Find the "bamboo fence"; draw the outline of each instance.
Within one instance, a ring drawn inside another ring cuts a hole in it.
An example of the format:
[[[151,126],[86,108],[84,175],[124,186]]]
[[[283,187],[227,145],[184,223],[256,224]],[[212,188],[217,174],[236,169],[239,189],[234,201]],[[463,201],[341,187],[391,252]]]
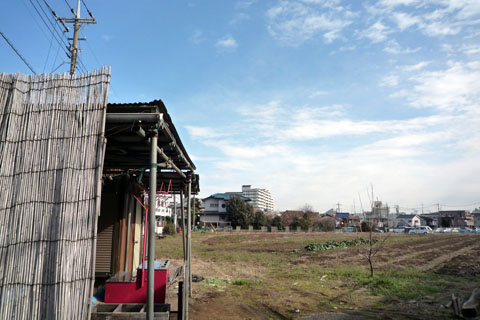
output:
[[[0,319],[87,319],[89,315],[89,304],[94,276],[94,268],[97,215],[99,209],[104,150],[104,125],[110,74],[110,68],[103,68],[88,74],[72,76],[65,74],[35,76],[0,74]]]

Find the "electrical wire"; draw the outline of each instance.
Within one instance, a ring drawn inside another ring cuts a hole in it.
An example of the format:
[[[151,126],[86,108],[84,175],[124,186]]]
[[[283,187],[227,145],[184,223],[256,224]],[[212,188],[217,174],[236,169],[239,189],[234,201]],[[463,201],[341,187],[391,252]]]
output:
[[[480,205],[480,202],[476,202],[478,203],[474,203],[462,205],[452,205],[444,204],[440,204],[441,206],[450,207],[468,207],[473,206]]]
[[[34,74],[37,74],[33,68],[20,53],[9,40],[4,34],[1,30],[0,33],[0,34],[14,51],[26,65]]]
[[[29,0],[32,5],[37,13],[40,17],[42,21],[47,28],[47,29],[54,37],[57,43],[61,46],[63,51],[68,55],[68,53],[64,47],[65,43],[62,44],[60,40],[56,37],[54,32],[52,31],[47,23],[44,19],[42,15],[39,11],[35,5],[32,0]]]
[[[91,47],[89,41],[86,40],[85,43],[86,41],[87,45],[98,65],[101,66],[102,64],[99,60],[94,51],[92,47],[92,45]]]
[[[67,44],[64,39],[62,34],[60,34],[58,29],[56,28],[56,24],[49,19],[49,16],[45,11],[39,0],[35,0],[43,13],[45,17],[50,23],[53,29],[59,38],[64,44],[64,45],[68,45]],[[51,9],[47,2],[44,0],[44,3]],[[30,2],[34,3],[30,0]],[[51,10],[52,12],[53,14],[53,10]],[[57,22],[58,24],[58,21]]]
[[[46,59],[45,60],[44,66],[42,72],[43,73],[44,73],[48,62],[48,60],[50,56],[51,51],[53,42],[53,36],[52,36],[49,47]]]
[[[53,15],[55,18],[56,23],[61,27],[63,27],[65,29],[64,32],[68,32],[68,28],[62,23],[64,22],[59,21],[57,16],[55,12],[51,7],[46,0],[43,0],[44,3]],[[38,0],[37,1],[38,3]]]
[[[38,21],[33,14],[31,10],[27,5],[25,1],[27,0],[22,1],[22,3],[27,10],[30,15],[37,25],[40,30],[44,35],[47,40],[51,38],[46,34],[44,30],[40,25],[38,22]]]
[[[70,10],[74,15],[75,13],[73,9],[70,5],[67,0],[64,0]]]
[[[95,19],[94,18],[94,17],[93,15],[87,6],[84,0],[81,0],[81,1],[86,9],[91,18]]]

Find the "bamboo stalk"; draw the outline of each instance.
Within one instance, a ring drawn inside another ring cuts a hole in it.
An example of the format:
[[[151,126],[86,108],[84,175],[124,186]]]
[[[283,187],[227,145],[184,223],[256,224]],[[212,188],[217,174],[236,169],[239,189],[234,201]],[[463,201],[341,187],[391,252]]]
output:
[[[96,220],[99,208],[99,189],[104,147],[97,148],[104,140],[104,118],[110,75],[110,69],[103,68],[86,75],[72,76],[66,74],[29,76],[0,74],[0,189],[0,317],[4,319],[87,319],[89,314],[88,306],[94,275],[94,251],[96,238]]]

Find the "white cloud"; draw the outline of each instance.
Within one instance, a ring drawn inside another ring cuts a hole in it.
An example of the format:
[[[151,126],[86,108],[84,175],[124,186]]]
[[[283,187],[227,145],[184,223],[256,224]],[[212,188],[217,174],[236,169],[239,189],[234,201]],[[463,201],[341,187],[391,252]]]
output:
[[[419,107],[431,107],[439,109],[452,111],[457,110],[470,110],[480,107],[480,62],[471,62],[467,63],[461,62],[452,62],[450,67],[445,70],[420,73],[412,77],[411,81],[416,84],[411,97],[411,105]]]
[[[245,13],[241,12],[236,14],[235,15],[229,23],[232,25],[235,25],[241,23],[242,21],[246,21],[251,19],[250,15],[249,15]]]
[[[398,43],[396,40],[390,40],[387,42],[387,46],[382,50],[384,51],[391,54],[408,54],[417,52],[421,50],[421,47],[413,48],[402,48]]]
[[[380,21],[378,21],[372,25],[368,28],[360,33],[361,38],[362,37],[369,38],[373,43],[377,43],[382,42],[388,39],[388,34],[392,32],[391,30]]]
[[[338,201],[347,205],[362,192],[371,182],[383,201],[402,203],[416,201],[451,201],[450,188],[444,184],[459,184],[480,173],[480,162],[471,160],[480,152],[478,144],[480,111],[476,116],[457,114],[439,114],[408,119],[376,120],[354,120],[350,118],[345,107],[341,105],[317,107],[301,107],[274,100],[268,103],[238,108],[239,126],[215,128],[214,132],[225,134],[208,140],[203,138],[216,135],[209,132],[198,136],[199,142],[218,151],[220,159],[211,161],[216,176],[208,175],[208,186],[202,189],[206,197],[209,193],[238,189],[243,182],[270,189],[273,193],[278,209],[294,209],[307,201],[318,210],[325,211]],[[445,77],[448,73],[467,74],[452,69],[472,69],[474,65],[464,65],[460,68],[455,62],[451,67],[436,73],[412,70],[424,78]],[[356,142],[349,147],[339,148],[331,145],[342,144],[352,139]],[[453,160],[445,160],[444,154],[456,154]],[[245,140],[254,133],[254,139]],[[365,194],[362,201],[367,202]],[[268,130],[260,130],[268,126]]]
[[[102,39],[107,42],[108,42],[115,38],[115,36],[106,34],[104,34],[103,36],[102,34]]]
[[[417,0],[383,0],[371,5],[367,5],[366,8],[368,13],[375,17],[387,20],[392,22],[397,26],[399,31],[403,32],[415,26],[419,30],[425,35],[431,37],[441,37],[457,35],[463,31],[469,26],[474,26],[480,24],[478,17],[480,14],[480,2],[476,0],[427,0],[423,1]]]
[[[230,49],[234,49],[239,46],[238,45],[237,41],[230,35],[228,35],[220,39],[216,42],[216,46],[217,48]]]
[[[428,66],[431,62],[432,61],[423,61],[413,65],[404,66],[399,69],[401,69],[408,72],[411,71],[417,71],[424,68],[424,67]]]
[[[480,45],[474,44],[470,44],[466,45],[463,45],[459,50],[465,54],[469,55],[473,55],[480,54]]]
[[[298,45],[308,40],[322,36],[325,42],[329,43],[340,37],[343,29],[352,23],[352,12],[338,5],[338,1],[321,1],[310,0],[301,2],[295,1],[281,1],[275,6],[271,8],[267,11],[268,29],[272,36],[286,44],[294,46]]]
[[[401,12],[398,12],[393,14],[393,18],[401,31],[402,31],[420,23],[420,18]]]
[[[383,78],[380,82],[380,86],[388,86],[393,87],[398,85],[398,83],[399,79],[397,75],[390,75],[383,77]]]
[[[314,98],[316,97],[328,95],[328,91],[322,90],[317,90],[313,92],[309,95],[309,98]]]
[[[186,126],[186,128],[189,134],[195,139],[207,139],[218,138],[224,136],[224,134],[219,132],[214,128],[207,127],[193,126]]]
[[[235,6],[238,9],[246,9],[250,8],[253,4],[257,2],[257,0],[241,0],[243,1],[238,1]]]
[[[416,4],[420,2],[420,0],[381,0],[377,3],[379,3],[379,5],[387,7],[396,7],[401,5],[405,6],[408,6]]]
[[[189,39],[193,44],[199,44],[205,41],[206,40],[203,34],[203,31],[198,29],[193,31]]]
[[[438,21],[437,21],[427,24],[422,24],[421,27],[424,33],[429,36],[440,36],[453,35],[457,34],[461,31],[461,27],[458,25],[456,25],[449,23]]]

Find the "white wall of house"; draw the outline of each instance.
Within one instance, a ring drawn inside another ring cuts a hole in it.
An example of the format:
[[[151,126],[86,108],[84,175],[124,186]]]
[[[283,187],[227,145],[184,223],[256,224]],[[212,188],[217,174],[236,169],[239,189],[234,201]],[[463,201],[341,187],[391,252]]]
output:
[[[416,226],[420,226],[425,225],[425,224],[421,218],[417,215],[416,216],[409,218],[399,218],[397,217],[396,221],[396,225],[403,225],[407,224],[413,227]]]
[[[203,215],[200,217],[200,221],[203,222],[214,222],[225,221],[221,219],[219,215]]]
[[[219,199],[209,198],[205,200],[204,201],[205,211],[211,212],[214,211],[223,213],[227,212],[226,207],[226,203],[223,199]]]
[[[480,228],[480,213],[477,213],[473,215],[474,217],[474,227],[479,228]]]

